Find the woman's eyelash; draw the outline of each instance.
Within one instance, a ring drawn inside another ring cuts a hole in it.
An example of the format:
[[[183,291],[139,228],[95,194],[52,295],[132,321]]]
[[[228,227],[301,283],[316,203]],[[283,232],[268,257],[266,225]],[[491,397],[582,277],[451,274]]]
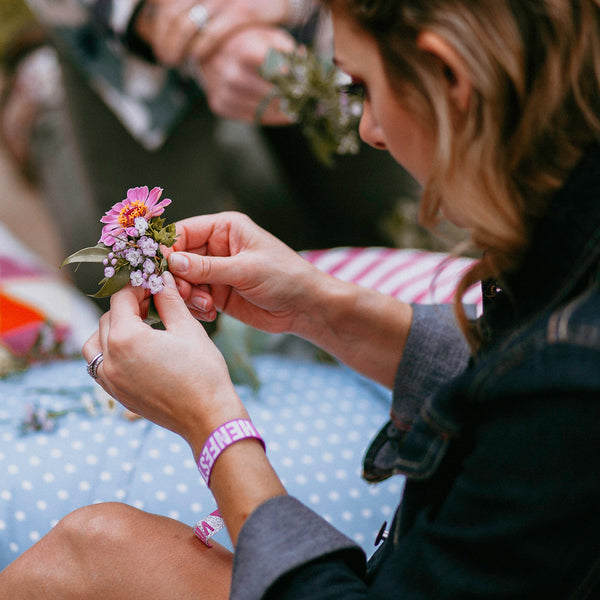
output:
[[[365,94],[365,89],[363,84],[356,82],[351,82],[340,87],[340,92],[345,95],[363,98]]]

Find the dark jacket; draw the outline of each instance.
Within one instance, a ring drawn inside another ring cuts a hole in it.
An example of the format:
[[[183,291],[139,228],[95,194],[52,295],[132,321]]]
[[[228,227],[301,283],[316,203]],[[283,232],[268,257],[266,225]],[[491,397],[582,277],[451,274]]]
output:
[[[357,548],[340,542],[271,577],[268,598],[287,599],[363,598],[400,599],[567,599],[600,598],[600,219],[600,149],[595,149],[580,163],[538,226],[522,266],[503,281],[486,302],[479,324],[487,342],[471,360],[467,369],[426,401],[406,432],[392,421],[376,439],[365,460],[366,477],[374,481],[398,472],[408,476],[404,495],[388,536],[368,565],[366,576]],[[302,544],[301,531],[289,517],[285,531],[295,531],[293,543]],[[402,398],[395,396],[396,413],[401,413]],[[243,551],[250,540],[240,537]]]

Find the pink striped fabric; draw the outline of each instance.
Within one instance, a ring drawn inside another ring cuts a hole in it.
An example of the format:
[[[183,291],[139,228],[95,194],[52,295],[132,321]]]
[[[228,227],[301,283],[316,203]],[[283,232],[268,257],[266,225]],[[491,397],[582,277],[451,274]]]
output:
[[[386,293],[406,302],[427,304],[452,302],[456,286],[461,276],[472,263],[472,259],[450,256],[444,253],[410,249],[397,249],[378,247],[341,247],[325,250],[313,250],[304,252],[303,256],[320,269],[342,280],[351,282]],[[482,306],[481,292],[478,285],[468,291],[464,298],[464,303],[477,305],[480,313]]]

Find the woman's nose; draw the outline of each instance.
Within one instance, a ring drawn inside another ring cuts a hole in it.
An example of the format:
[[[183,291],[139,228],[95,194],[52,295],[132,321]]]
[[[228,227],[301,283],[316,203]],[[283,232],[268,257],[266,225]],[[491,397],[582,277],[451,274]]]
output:
[[[364,102],[363,111],[359,126],[359,133],[360,137],[364,142],[377,149],[382,150],[386,150],[387,147],[384,140],[381,129],[374,118],[368,102]]]

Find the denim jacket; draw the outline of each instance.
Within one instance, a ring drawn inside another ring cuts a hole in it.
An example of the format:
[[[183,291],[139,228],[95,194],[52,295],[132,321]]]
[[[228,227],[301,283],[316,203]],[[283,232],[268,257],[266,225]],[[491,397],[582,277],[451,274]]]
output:
[[[401,385],[396,385],[391,421],[374,441],[365,458],[365,477],[373,482],[400,472],[408,477],[403,496],[386,540],[366,566],[358,548],[289,498],[273,499],[250,516],[237,542],[232,598],[324,599],[331,598],[467,599],[472,598],[582,599],[600,597],[600,480],[597,467],[600,457],[600,149],[594,148],[575,170],[539,224],[520,268],[490,288],[479,324],[486,342],[463,372],[446,383],[436,382],[437,390],[416,407],[412,399],[406,407]],[[268,574],[259,564],[271,561]]]

